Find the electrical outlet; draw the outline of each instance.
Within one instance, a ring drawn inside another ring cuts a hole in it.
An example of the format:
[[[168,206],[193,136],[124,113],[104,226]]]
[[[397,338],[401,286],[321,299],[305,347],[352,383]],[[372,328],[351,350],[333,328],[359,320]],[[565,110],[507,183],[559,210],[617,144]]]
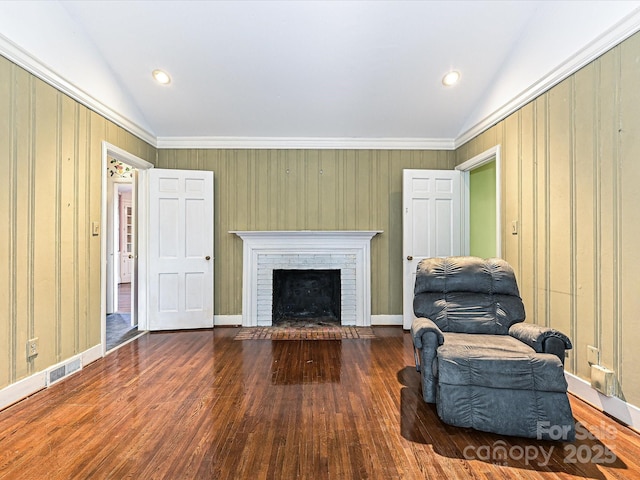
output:
[[[27,359],[29,359],[38,355],[39,345],[39,338],[36,337],[27,341]]]

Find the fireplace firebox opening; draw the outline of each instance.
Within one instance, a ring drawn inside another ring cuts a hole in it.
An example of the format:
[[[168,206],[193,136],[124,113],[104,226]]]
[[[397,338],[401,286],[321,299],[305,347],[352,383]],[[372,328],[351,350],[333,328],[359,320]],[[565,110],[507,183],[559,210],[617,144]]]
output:
[[[318,324],[341,325],[341,281],[339,269],[327,270],[319,270],[273,269],[273,280],[272,325],[301,322]]]

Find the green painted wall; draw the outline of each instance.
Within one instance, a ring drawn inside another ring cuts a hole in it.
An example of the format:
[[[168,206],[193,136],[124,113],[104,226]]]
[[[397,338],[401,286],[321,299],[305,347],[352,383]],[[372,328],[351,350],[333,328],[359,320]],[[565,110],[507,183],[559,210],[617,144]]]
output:
[[[487,258],[496,257],[496,162],[492,161],[473,170],[469,174],[470,202],[470,255]]]

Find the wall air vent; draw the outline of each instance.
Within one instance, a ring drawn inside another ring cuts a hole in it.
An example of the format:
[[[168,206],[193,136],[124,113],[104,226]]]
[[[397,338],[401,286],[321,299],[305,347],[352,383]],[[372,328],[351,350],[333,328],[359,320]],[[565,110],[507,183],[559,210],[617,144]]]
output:
[[[46,382],[47,380],[47,387],[70,375],[73,373],[82,369],[82,364],[81,357],[77,357],[67,361],[66,363],[53,367],[47,371]]]

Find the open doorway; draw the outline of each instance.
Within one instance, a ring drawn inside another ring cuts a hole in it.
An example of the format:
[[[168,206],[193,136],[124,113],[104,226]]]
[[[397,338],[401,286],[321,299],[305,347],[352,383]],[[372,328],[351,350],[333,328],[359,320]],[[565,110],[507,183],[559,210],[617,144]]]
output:
[[[484,258],[495,257],[497,253],[496,242],[496,162],[494,160],[473,169],[469,173],[469,183],[470,223],[469,228],[470,246],[469,255]]]
[[[113,349],[139,335],[135,305],[136,301],[135,275],[136,233],[137,212],[135,198],[135,187],[136,173],[134,167],[112,157],[108,157],[107,189],[109,193],[107,197],[107,298],[106,321],[106,352]]]
[[[463,254],[485,257],[502,257],[501,226],[501,147],[497,145],[466,161],[456,167],[463,175],[462,197],[464,217],[462,224]]]
[[[153,168],[152,164],[120,148],[102,141],[102,184],[101,221],[103,233],[101,241],[101,342],[103,355],[149,331],[146,306],[146,248],[148,236],[146,222],[148,207],[147,172]],[[107,315],[112,313],[129,314],[121,316],[121,328],[127,331],[134,330],[129,334],[132,338],[121,338],[107,341]]]

